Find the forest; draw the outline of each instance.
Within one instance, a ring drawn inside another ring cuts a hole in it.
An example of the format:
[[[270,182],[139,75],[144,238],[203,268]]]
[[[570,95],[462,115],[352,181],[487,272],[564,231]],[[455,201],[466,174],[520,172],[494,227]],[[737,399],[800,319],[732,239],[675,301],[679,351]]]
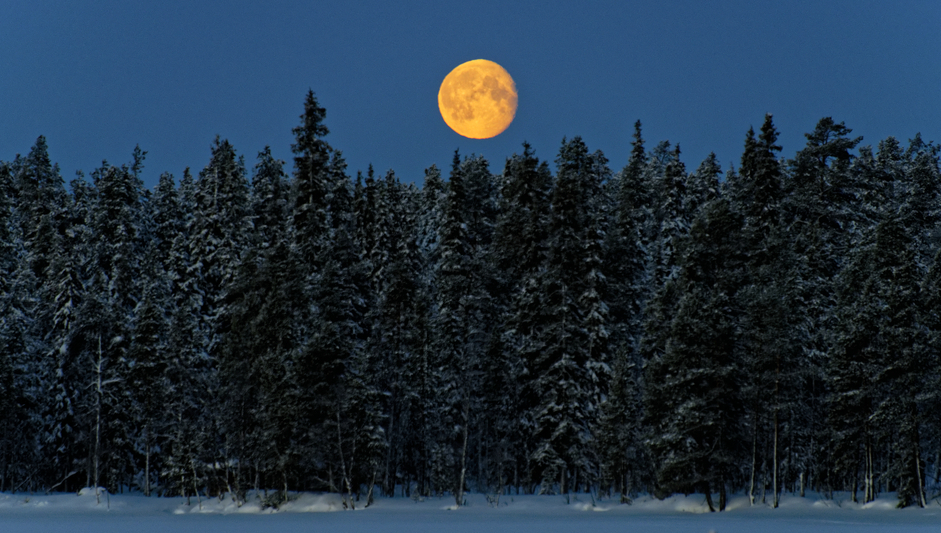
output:
[[[163,174],[152,191],[142,185],[146,151],[136,148],[127,164],[108,164],[65,183],[41,136],[27,153],[0,167],[0,492],[68,492],[91,486],[155,496],[262,498],[275,508],[298,491],[334,491],[356,509],[382,497],[450,497],[460,506],[469,491],[488,495],[585,493],[629,504],[639,494],[702,493],[711,509],[722,510],[733,492],[776,507],[782,494],[843,492],[864,503],[894,491],[900,506],[924,506],[941,493],[941,185],[939,147],[916,136],[905,144],[891,137],[867,146],[842,122],[821,118],[792,159],[783,158],[771,114],[745,134],[740,166],[722,170],[713,154],[690,172],[672,143],[648,144],[637,121],[626,167],[617,171],[578,137],[563,139],[551,166],[526,143],[494,174],[483,156],[454,154],[450,169],[427,168],[422,186],[370,169],[351,178],[341,152],[327,143],[326,111],[309,91],[295,133],[290,166],[265,148],[250,163],[225,139],[214,140],[207,165],[197,173]]]

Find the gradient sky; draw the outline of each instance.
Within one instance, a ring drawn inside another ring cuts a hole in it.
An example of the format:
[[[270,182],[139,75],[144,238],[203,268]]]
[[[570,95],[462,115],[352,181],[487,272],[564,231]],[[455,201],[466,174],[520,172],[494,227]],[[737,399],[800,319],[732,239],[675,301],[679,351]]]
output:
[[[372,163],[380,174],[391,168],[402,180],[421,182],[424,169],[433,163],[448,169],[454,149],[487,156],[495,173],[526,139],[542,160],[554,160],[563,137],[582,136],[590,149],[602,149],[616,171],[627,163],[634,120],[641,119],[648,148],[661,139],[679,143],[690,171],[712,150],[725,168],[739,160],[747,128],[760,126],[765,113],[773,112],[786,157],[794,154],[821,116],[833,116],[873,144],[890,135],[906,140],[919,131],[928,140],[941,141],[941,3],[937,1],[679,1],[481,2],[431,1],[293,2],[185,1],[137,2],[4,0],[0,17],[0,160],[27,153],[38,135],[44,134],[67,182],[79,168],[89,172],[104,159],[116,164],[129,161],[135,143],[148,152],[143,178],[150,189],[165,170],[179,177],[187,165],[197,172],[209,162],[209,146],[217,134],[230,140],[251,168],[260,149],[269,144],[275,156],[291,162],[290,143],[309,87],[327,110],[328,142],[346,156],[352,174]],[[503,65],[515,79],[520,97],[516,120],[501,136],[487,140],[466,139],[449,130],[438,112],[436,96],[443,77],[458,64],[481,57]]]

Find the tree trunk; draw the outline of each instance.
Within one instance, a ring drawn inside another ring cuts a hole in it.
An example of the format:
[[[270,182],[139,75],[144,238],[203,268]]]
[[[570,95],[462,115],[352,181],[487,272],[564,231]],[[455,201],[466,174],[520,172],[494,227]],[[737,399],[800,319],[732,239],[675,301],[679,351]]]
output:
[[[858,503],[857,495],[859,483],[859,453],[857,447],[857,451],[855,461],[855,467],[853,472],[852,499],[852,503]]]
[[[462,506],[464,493],[463,493],[466,471],[466,458],[468,442],[468,421],[469,415],[466,400],[463,409],[463,413],[464,421],[462,435],[463,439],[461,461],[461,467],[458,486],[455,495],[457,506]]]
[[[712,498],[710,483],[706,482],[702,485],[704,485],[704,491],[706,502],[710,512],[715,512],[716,510]]]
[[[389,416],[388,441],[387,459],[386,463],[385,476],[382,489],[388,496],[394,496],[394,472],[392,472],[394,465],[393,458],[395,442],[394,426],[395,422],[395,408],[396,400],[395,387],[393,387],[390,403],[391,406]]]
[[[866,427],[865,462],[865,492],[864,503],[869,503],[875,500],[874,474],[873,453],[871,440],[871,436],[869,434],[868,427]]]
[[[754,505],[755,501],[755,491],[756,475],[758,455],[758,448],[757,444],[758,436],[758,419],[757,406],[756,404],[753,423],[753,434],[752,459],[750,480],[749,489],[749,495],[750,505]]]
[[[934,478],[934,483],[941,483],[941,447],[940,445],[936,453]]]
[[[778,410],[775,406],[774,417],[774,432],[773,455],[773,472],[772,476],[773,486],[773,508],[778,508],[779,504],[778,468],[779,470],[778,457],[779,429]]]
[[[726,485],[724,481],[720,481],[719,490],[719,511],[725,511],[727,503],[727,494]]]
[[[145,462],[144,495],[148,497],[150,496],[150,458],[151,452],[149,434],[149,426],[145,426]]]
[[[485,428],[480,428],[478,432],[477,445],[477,479],[480,484],[480,480],[484,479],[483,474],[483,456],[484,438]],[[486,427],[486,418],[484,424]]]
[[[355,510],[355,505],[353,500],[350,476],[351,475],[347,470],[343,449],[343,445],[342,434],[340,425],[341,421],[339,410],[339,407],[336,412],[337,432],[337,447],[341,465],[343,480],[347,490],[347,500],[349,501],[344,502],[344,507],[347,507],[352,510]]]
[[[776,355],[775,362],[775,384],[774,393],[773,436],[774,440],[773,445],[773,460],[772,458],[773,468],[772,478],[773,486],[773,508],[778,508],[779,504],[779,489],[778,480],[779,460],[778,456],[779,452],[779,425],[780,381],[780,357]]]
[[[920,457],[920,450],[916,440],[913,447],[915,466],[917,485],[918,505],[923,508],[927,506],[926,498],[924,488],[924,480],[922,475],[922,471]]]
[[[202,510],[201,499],[198,488],[197,483],[197,473],[195,467],[195,460],[191,460],[191,467],[193,475],[193,489],[198,501],[198,505],[200,510]]]
[[[927,506],[925,491],[925,486],[921,461],[921,455],[919,439],[919,426],[917,416],[917,407],[913,401],[911,407],[911,427],[913,428],[911,434],[911,441],[914,463],[914,468],[916,476],[918,504],[923,508]]]
[[[377,474],[377,470],[378,469],[374,468],[371,480],[368,487],[365,507],[369,507],[373,502],[373,496],[374,490]]]
[[[99,481],[100,434],[101,423],[102,391],[102,366],[103,358],[101,344],[101,337],[99,333],[98,338],[98,356],[94,366],[95,376],[96,406],[95,443],[94,449],[93,466],[94,470],[93,474],[96,499],[97,504],[100,504]]]

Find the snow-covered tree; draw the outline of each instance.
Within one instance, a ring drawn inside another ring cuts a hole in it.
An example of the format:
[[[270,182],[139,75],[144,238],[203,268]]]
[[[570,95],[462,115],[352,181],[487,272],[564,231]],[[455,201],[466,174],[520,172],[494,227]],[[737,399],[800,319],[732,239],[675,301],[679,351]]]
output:
[[[534,447],[532,456],[543,493],[558,487],[563,494],[597,481],[597,460],[592,443],[599,400],[604,396],[608,370],[607,349],[607,306],[604,300],[605,289],[601,266],[604,250],[603,213],[598,213],[603,182],[608,176],[606,161],[600,153],[590,154],[584,142],[578,137],[564,141],[557,160],[558,174],[552,197],[547,267],[539,291],[546,311],[540,334],[543,348],[530,365],[538,400],[533,417]]]
[[[711,494],[715,489],[720,493],[719,510],[725,509],[728,488],[737,486],[741,481],[737,473],[742,466],[743,452],[743,398],[741,391],[745,376],[737,354],[739,309],[735,301],[744,264],[737,237],[742,222],[725,199],[719,198],[705,205],[693,225],[689,237],[683,240],[680,267],[677,277],[669,281],[656,299],[677,299],[669,324],[669,336],[663,352],[655,352],[646,363],[645,415],[649,426],[648,445],[657,465],[657,488],[664,493],[698,491],[705,494],[710,510],[714,510]]]
[[[792,339],[801,346],[799,370],[794,381],[797,397],[789,421],[791,440],[790,478],[797,474],[801,495],[808,484],[818,485],[827,478],[822,457],[827,454],[825,366],[833,339],[836,301],[835,278],[846,261],[846,256],[857,231],[867,218],[861,202],[866,187],[860,170],[867,164],[856,165],[851,151],[862,138],[849,139],[851,130],[828,116],[819,121],[813,132],[806,135],[808,143],[789,163],[789,179],[785,184],[788,193],[783,206],[790,236],[787,245],[794,262],[790,267],[796,288],[794,309],[801,316],[792,322],[794,329]]]
[[[738,293],[742,314],[742,354],[745,371],[749,377],[747,402],[751,411],[753,452],[749,493],[754,502],[754,488],[757,483],[772,487],[772,506],[777,507],[784,480],[782,472],[782,458],[786,457],[784,430],[793,411],[800,352],[793,327],[796,289],[792,266],[794,262],[787,247],[787,233],[782,208],[785,193],[784,174],[776,155],[782,148],[776,144],[778,135],[771,114],[767,114],[757,139],[751,129],[747,133],[740,171],[730,186],[729,203],[742,215],[742,225],[738,238],[746,260],[742,289]]]
[[[530,453],[532,449],[531,416],[538,401],[533,376],[527,371],[528,363],[536,357],[540,344],[538,335],[541,313],[541,306],[537,289],[546,266],[550,213],[550,198],[553,180],[547,163],[539,161],[529,144],[524,143],[522,154],[516,154],[507,160],[500,184],[499,214],[495,228],[493,259],[498,275],[498,292],[510,296],[494,300],[501,317],[494,335],[496,353],[490,355],[490,372],[485,381],[490,387],[486,397],[491,427],[493,454],[489,486],[531,486]]]

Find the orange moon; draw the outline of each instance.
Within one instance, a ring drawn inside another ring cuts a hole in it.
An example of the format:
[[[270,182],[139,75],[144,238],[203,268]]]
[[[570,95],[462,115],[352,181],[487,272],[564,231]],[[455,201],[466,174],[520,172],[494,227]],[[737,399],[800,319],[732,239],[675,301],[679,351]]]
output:
[[[514,119],[517,107],[518,97],[515,83],[507,71],[497,63],[483,59],[476,59],[462,64],[453,69],[444,79],[438,92],[438,103],[441,114],[447,125],[457,133],[465,137],[477,139],[491,138],[503,132]]]

